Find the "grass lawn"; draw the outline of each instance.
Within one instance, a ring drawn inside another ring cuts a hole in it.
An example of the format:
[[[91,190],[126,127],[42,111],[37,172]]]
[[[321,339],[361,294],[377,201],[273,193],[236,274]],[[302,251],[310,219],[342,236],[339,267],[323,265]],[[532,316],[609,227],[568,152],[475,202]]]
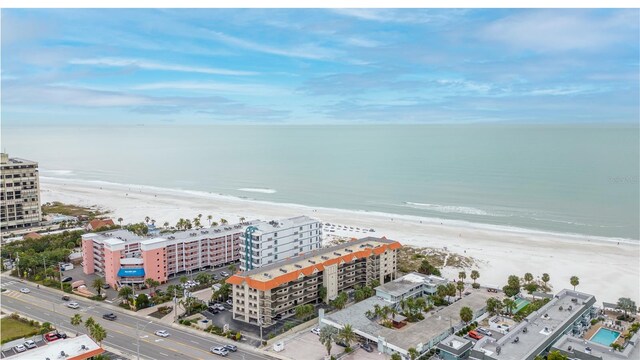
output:
[[[38,331],[39,329],[30,325],[8,317],[6,317],[1,319],[0,323],[1,335],[1,343],[3,343],[26,336]]]
[[[54,202],[52,203],[47,203],[42,205],[42,210],[43,214],[48,214],[52,213],[65,215],[72,216],[87,216],[91,218],[104,214],[104,213],[97,210],[87,207],[83,207],[74,205],[64,204],[60,202]]]

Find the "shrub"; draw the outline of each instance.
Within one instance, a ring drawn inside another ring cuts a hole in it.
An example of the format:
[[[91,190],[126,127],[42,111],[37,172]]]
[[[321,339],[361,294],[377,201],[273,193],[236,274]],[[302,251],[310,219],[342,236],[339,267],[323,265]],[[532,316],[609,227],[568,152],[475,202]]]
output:
[[[345,352],[348,353],[352,352],[352,348],[348,346],[345,348]]]
[[[600,321],[597,319],[592,319],[591,321],[591,325],[594,325]]]
[[[239,332],[237,332],[235,336],[235,340],[238,341],[240,341],[242,337],[241,333]]]
[[[478,283],[473,283],[472,286],[472,288],[477,289],[479,289],[480,288],[480,284]]]

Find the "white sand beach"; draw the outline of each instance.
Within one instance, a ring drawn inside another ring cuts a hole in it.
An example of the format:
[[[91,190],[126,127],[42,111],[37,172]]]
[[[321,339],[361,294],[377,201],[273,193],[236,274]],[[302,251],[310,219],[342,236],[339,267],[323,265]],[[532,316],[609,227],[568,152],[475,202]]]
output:
[[[41,182],[42,203],[55,201],[86,206],[96,205],[111,212],[110,216],[115,220],[121,216],[125,223],[144,221],[145,216],[150,216],[160,226],[167,220],[173,226],[179,218],[195,218],[199,213],[203,215],[202,225],[208,226],[207,215],[212,215],[215,220],[223,218],[236,223],[239,218],[269,220],[277,218],[304,215],[315,217],[326,223],[355,227],[353,231],[338,230],[331,234],[356,237],[371,236],[385,236],[407,245],[444,248],[479,260],[480,283],[503,286],[509,274],[522,275],[529,271],[536,277],[545,272],[550,274],[554,291],[570,287],[569,279],[573,274],[580,278],[579,290],[597,295],[598,301],[616,302],[619,297],[630,297],[636,301],[640,300],[640,247],[637,241],[600,238],[565,234],[557,234],[455,221],[377,213],[318,208],[287,204],[280,204],[247,200],[214,194],[95,182],[80,181],[42,177]],[[444,275],[450,278],[455,277],[459,269],[445,268]],[[375,232],[356,231],[356,228],[375,229]]]

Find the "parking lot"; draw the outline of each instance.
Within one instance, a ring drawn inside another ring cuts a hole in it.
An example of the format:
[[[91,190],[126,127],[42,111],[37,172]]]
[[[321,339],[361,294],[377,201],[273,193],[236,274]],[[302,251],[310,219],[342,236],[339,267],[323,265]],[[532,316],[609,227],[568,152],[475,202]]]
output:
[[[327,352],[323,344],[319,340],[319,336],[312,333],[308,329],[283,340],[285,349],[277,353],[283,356],[294,359],[323,360]],[[335,356],[345,351],[344,348],[333,343],[330,354]],[[270,352],[274,352],[272,345],[271,347],[267,349]]]
[[[14,355],[18,353],[14,348],[14,346],[19,345],[23,345],[26,340],[30,340],[34,341],[37,347],[46,346],[46,342],[44,340],[42,335],[34,335],[36,336],[16,340],[3,344],[1,350],[0,349],[1,354],[1,358],[5,358]],[[30,349],[25,350],[29,351]]]

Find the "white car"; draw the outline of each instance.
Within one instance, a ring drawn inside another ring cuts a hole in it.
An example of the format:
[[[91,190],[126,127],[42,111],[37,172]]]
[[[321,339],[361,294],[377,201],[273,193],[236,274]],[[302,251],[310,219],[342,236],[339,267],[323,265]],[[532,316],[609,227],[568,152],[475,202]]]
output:
[[[233,304],[232,300],[227,300],[226,302],[227,304],[232,306]]]
[[[220,311],[224,311],[225,309],[225,307],[221,304],[215,304],[214,306]]]
[[[25,346],[21,344],[14,346],[13,349],[15,352],[19,353],[23,352],[27,350]]]
[[[222,356],[226,356],[228,355],[228,351],[226,348],[222,347],[213,347],[209,350],[214,354]]]
[[[79,308],[79,304],[76,302],[71,302],[67,304],[67,307],[74,309],[78,309]]]
[[[320,335],[320,328],[316,328],[318,327],[311,329],[311,331],[313,334]]]
[[[37,347],[36,343],[32,340],[28,340],[24,342],[24,345],[27,349],[31,349]]]
[[[155,335],[162,337],[167,337],[171,335],[165,330],[159,330],[155,332]]]
[[[27,288],[21,288],[20,291],[22,293],[26,293],[24,294],[29,293],[30,293],[30,290]]]

